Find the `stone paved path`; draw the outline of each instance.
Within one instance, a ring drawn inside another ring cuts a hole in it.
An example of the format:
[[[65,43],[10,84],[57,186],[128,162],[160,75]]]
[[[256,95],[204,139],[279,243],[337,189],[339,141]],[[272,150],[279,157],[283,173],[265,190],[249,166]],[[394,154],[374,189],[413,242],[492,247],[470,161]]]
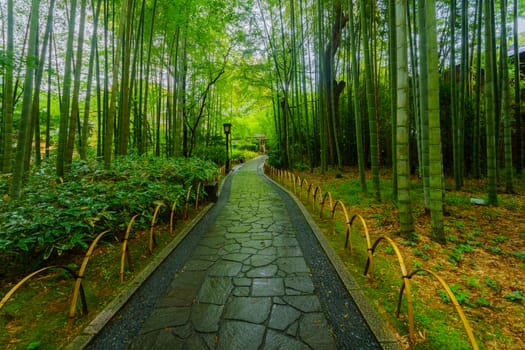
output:
[[[167,291],[157,302],[154,311],[144,323],[139,335],[131,344],[130,349],[214,349],[335,349],[336,345],[310,275],[310,270],[306,263],[285,205],[274,190],[258,176],[254,176],[258,161],[246,163],[233,177],[229,199],[208,232],[203,237],[182,269],[177,272]]]
[[[248,162],[227,177],[218,201],[191,229],[171,252],[138,284],[139,288],[128,297],[124,297],[102,315],[101,319],[93,321],[68,349],[111,350],[132,349],[223,349],[234,350],[255,349],[259,350],[274,349],[400,349],[395,339],[370,305],[355,282],[330,250],[323,251],[327,244],[302,208],[280,188],[264,177],[259,175],[262,159]]]

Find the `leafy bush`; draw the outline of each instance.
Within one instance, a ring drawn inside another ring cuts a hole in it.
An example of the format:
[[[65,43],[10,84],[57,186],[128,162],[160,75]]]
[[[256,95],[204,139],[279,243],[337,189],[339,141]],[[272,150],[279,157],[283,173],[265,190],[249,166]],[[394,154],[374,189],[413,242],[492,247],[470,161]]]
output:
[[[0,271],[0,276],[6,274],[10,266],[22,264],[28,270],[33,269],[49,258],[77,248],[86,248],[95,235],[107,229],[112,230],[117,236],[124,231],[129,220],[135,214],[143,214],[143,226],[151,220],[155,203],[164,202],[168,207],[180,197],[184,198],[188,187],[197,183],[210,181],[217,171],[214,163],[196,158],[170,160],[155,158],[126,157],[115,161],[111,170],[105,171],[96,163],[77,162],[73,164],[65,181],[57,181],[54,174],[54,167],[47,164],[28,177],[22,200],[10,200],[6,194],[0,200],[0,263],[6,271]],[[7,178],[0,178],[0,193],[7,193]]]
[[[206,147],[197,147],[194,152],[196,156],[202,159],[212,161],[219,166],[224,165],[226,160],[226,155],[225,144],[220,145],[213,145]]]
[[[282,166],[282,160],[280,152],[277,150],[273,150],[269,152],[268,155],[267,163],[272,166],[277,168],[281,168]]]
[[[259,154],[255,152],[248,150],[240,150],[234,149],[231,156],[231,160],[234,161],[238,161],[241,163],[254,158],[258,156]]]

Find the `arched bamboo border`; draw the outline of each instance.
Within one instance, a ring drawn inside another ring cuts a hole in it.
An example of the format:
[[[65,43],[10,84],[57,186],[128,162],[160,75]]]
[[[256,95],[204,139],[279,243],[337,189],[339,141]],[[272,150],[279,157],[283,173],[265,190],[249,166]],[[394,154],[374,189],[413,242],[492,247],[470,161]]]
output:
[[[322,220],[323,218],[323,211],[325,203],[327,198],[329,199],[329,206],[330,210],[331,210],[333,206],[333,202],[331,193],[328,191],[326,192],[325,192],[320,203],[320,211],[319,215]]]
[[[304,184],[308,185],[309,184],[307,180],[306,179],[302,179],[300,185],[299,199],[302,200],[303,190],[303,186]]]
[[[372,249],[371,240],[369,232],[368,227],[365,220],[362,216],[358,214],[354,214],[349,222],[350,227],[351,225],[352,227],[354,222],[357,218],[361,224],[364,230],[366,242],[367,244],[367,249],[368,259],[372,262],[373,257],[372,254]],[[348,242],[345,242],[345,249],[348,245]],[[349,242],[350,246],[352,244],[351,237]],[[371,277],[372,279],[373,277],[373,271]]]
[[[165,204],[163,203],[159,203],[156,207],[154,213],[151,223],[150,227],[149,242],[149,251],[151,255],[153,252],[154,245],[156,246],[157,244],[154,233],[154,228],[156,221],[157,217],[161,207],[165,206]]]
[[[185,199],[185,205],[184,216],[184,220],[187,220],[188,216],[188,211],[189,201],[192,188],[193,190],[193,185],[190,185],[187,191]]]
[[[335,215],[335,214],[337,207],[340,207],[345,219],[346,233],[345,231],[346,236],[345,241],[345,250],[348,246],[349,241],[350,243],[350,251],[352,254],[353,248],[351,238],[351,221],[350,221],[346,207],[343,202],[339,201],[341,200],[336,200],[332,207],[331,212],[331,216],[330,218],[333,223]]]
[[[427,273],[437,279],[438,281],[445,290],[452,303],[462,322],[470,342],[470,344],[474,350],[478,350],[479,348],[473,333],[469,323],[461,305],[460,306],[456,297],[446,282],[434,272],[426,269],[418,269],[408,274],[407,278],[410,279],[421,272]],[[403,298],[403,292],[404,284],[399,292],[399,297],[397,305],[397,315],[399,315],[399,310],[401,307],[401,302]]]
[[[68,272],[72,278],[76,280],[78,276],[72,269],[66,266],[59,265],[57,266],[48,266],[40,269],[31,273],[25,277],[9,290],[5,296],[0,300],[0,311],[3,307],[19,288],[20,288],[28,281],[35,276],[40,274],[45,271],[52,269],[62,269]],[[88,312],[86,298],[84,290],[82,284],[80,284],[79,290],[81,298],[82,310],[83,314],[87,314]]]
[[[409,332],[410,342],[415,345],[415,330],[413,312],[413,307],[410,284],[406,267],[404,260],[399,249],[393,240],[389,237],[385,235],[380,235],[376,240],[369,251],[371,255],[369,254],[363,275],[367,275],[370,266],[372,271],[371,275],[373,279],[373,255],[376,249],[380,242],[384,240],[388,242],[393,249],[396,255],[401,271],[404,289],[406,289],[407,308],[407,312],[409,321]]]
[[[120,278],[120,282],[123,283],[124,281],[124,274],[125,262],[127,256],[129,270],[133,272],[131,257],[129,253],[128,242],[131,229],[136,219],[141,214],[135,214],[130,220],[127,226],[127,227],[122,246],[122,251],[120,263],[120,270],[119,274]]]
[[[196,194],[195,209],[198,209],[199,201],[199,197],[201,192],[202,182],[199,182],[197,188]]]
[[[174,218],[177,205],[179,198],[179,196],[173,203],[171,208],[170,221],[170,236],[174,235],[173,234],[173,230],[174,224],[173,226],[174,220]]]
[[[462,322],[472,347],[474,350],[478,350],[479,348],[474,336],[472,329],[464,313],[462,308],[458,302],[454,294],[446,282],[434,272],[426,269],[418,269],[407,275],[407,279],[410,279],[414,276],[420,273],[427,273],[437,279],[444,289],[451,301]],[[397,316],[399,315],[402,299],[404,289],[405,285],[403,284],[401,287],[398,301],[397,310]]]
[[[317,194],[322,192],[321,188],[318,186],[316,186],[314,190],[314,192],[312,196],[312,208],[315,213],[316,207]]]
[[[85,255],[77,276],[73,292],[72,299],[69,312],[69,320],[71,324],[76,312],[76,306],[79,292],[86,268],[90,258],[92,256],[94,249],[102,237],[112,230],[107,230],[100,233],[93,241],[89,247],[87,252]]]

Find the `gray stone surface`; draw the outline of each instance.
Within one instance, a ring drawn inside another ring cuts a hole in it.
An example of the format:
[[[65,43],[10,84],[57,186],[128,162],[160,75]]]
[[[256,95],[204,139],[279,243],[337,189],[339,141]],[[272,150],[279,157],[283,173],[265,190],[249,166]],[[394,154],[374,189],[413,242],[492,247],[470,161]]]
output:
[[[288,304],[302,312],[306,313],[311,312],[321,311],[321,306],[318,297],[315,295],[303,295],[299,296],[286,296],[282,299]]]
[[[258,297],[260,298],[248,297],[233,297],[229,302],[225,309],[223,317],[227,319],[238,320],[253,323],[262,323],[267,319],[270,312],[272,303],[270,298]]]
[[[292,324],[300,317],[302,313],[295,309],[291,307],[277,304],[272,307],[271,317],[268,324],[269,327],[274,329],[281,330],[281,331],[286,329]]]
[[[256,278],[253,280],[252,291],[253,296],[279,296],[284,294],[284,286],[282,278]]]
[[[159,297],[153,309],[141,324],[139,330],[125,347],[131,349],[225,349],[229,350],[260,349],[327,349],[344,348],[375,349],[379,347],[373,338],[368,335],[370,346],[364,347],[334,337],[334,327],[342,328],[327,317],[320,295],[327,287],[315,281],[313,265],[318,265],[318,261],[307,260],[304,250],[306,238],[299,233],[295,221],[290,215],[290,209],[276,189],[256,174],[259,162],[253,160],[228,177],[232,187],[226,201],[222,194],[218,202],[220,206],[207,230],[189,253],[187,259],[171,276],[171,281]],[[328,287],[332,291],[332,283]]]
[[[257,350],[262,343],[265,332],[265,326],[245,322],[235,321],[225,321],[223,324],[219,333],[218,342],[218,349],[223,350],[241,349],[252,350]]]
[[[200,332],[208,333],[213,332],[217,332],[219,328],[219,324],[222,313],[224,307],[218,305],[202,303],[194,305],[192,309],[191,322],[196,330]]]
[[[142,334],[148,333],[152,331],[170,327],[180,326],[185,324],[188,320],[191,312],[190,308],[169,307],[167,308],[159,308],[144,324],[141,331]]]
[[[246,275],[248,277],[271,277],[276,275],[278,270],[278,269],[277,265],[270,265],[266,266],[257,268],[253,268],[248,271]]]
[[[303,257],[298,257],[284,258],[278,258],[277,263],[279,269],[288,274],[301,273],[305,273],[310,272],[308,268]]]
[[[234,277],[238,275],[242,268],[242,264],[238,262],[226,261],[219,261],[212,266],[209,270],[209,276]]]
[[[326,319],[323,313],[310,313],[303,316],[299,323],[299,334],[300,338],[312,348],[315,349],[336,349],[336,345],[334,339],[326,330],[328,326],[326,322]]]
[[[229,296],[230,293],[233,288],[233,284],[230,277],[209,277],[205,279],[197,297],[197,301],[201,303],[209,303],[213,304],[224,305]]]
[[[297,291],[302,294],[309,294],[313,293],[315,288],[311,279],[308,275],[300,275],[296,276],[293,276],[285,278],[284,281],[286,288]]]
[[[284,349],[289,350],[306,350],[310,349],[309,347],[300,341],[292,337],[276,331],[272,330],[268,330],[266,336],[265,343],[263,349],[266,350]]]

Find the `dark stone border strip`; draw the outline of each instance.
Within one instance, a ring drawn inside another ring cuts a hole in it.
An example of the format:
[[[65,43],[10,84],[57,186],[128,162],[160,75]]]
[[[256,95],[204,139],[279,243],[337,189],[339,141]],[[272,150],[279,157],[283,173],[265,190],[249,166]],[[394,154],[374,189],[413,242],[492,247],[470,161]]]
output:
[[[390,350],[397,350],[402,348],[384,320],[373,307],[355,280],[348,271],[341,260],[330,245],[304,205],[298,200],[294,194],[264,174],[260,167],[259,174],[265,177],[269,183],[276,187],[286,203],[292,217],[302,214],[305,220],[293,220],[299,234],[303,236],[300,240],[302,246],[307,241],[309,232],[313,233],[317,239],[317,242],[325,253],[326,257],[330,262],[340,280],[348,293],[354,301],[359,312],[383,349]],[[340,310],[333,310],[337,305],[331,304],[330,300],[335,298],[331,295],[333,291],[321,291],[322,294],[321,301],[333,319],[332,322],[337,322],[337,318],[341,317]],[[309,266],[313,269],[322,266],[322,259],[315,255],[315,250],[308,247],[302,247]],[[315,282],[333,289],[329,281],[321,281],[328,275],[321,270],[313,276]],[[337,337],[345,337],[344,330],[335,328],[334,331]],[[346,344],[345,348],[355,349],[355,345],[351,344]],[[336,304],[338,300],[332,300]],[[308,227],[304,227],[306,222]],[[349,305],[349,309],[353,308]]]

